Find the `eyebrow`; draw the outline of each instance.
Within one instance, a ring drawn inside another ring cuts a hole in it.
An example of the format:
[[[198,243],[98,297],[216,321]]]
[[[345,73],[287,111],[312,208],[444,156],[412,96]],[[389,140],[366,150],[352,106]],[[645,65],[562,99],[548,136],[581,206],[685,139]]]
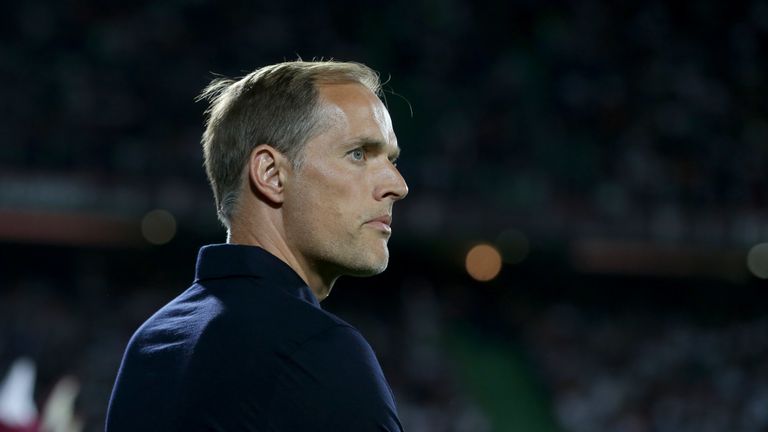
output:
[[[362,137],[353,140],[350,144],[350,146],[359,147],[363,147],[372,148],[378,151],[383,151],[387,146],[387,144],[381,140],[375,138],[367,137]],[[396,146],[394,151],[388,154],[391,161],[395,161],[399,158],[401,150],[399,146]]]

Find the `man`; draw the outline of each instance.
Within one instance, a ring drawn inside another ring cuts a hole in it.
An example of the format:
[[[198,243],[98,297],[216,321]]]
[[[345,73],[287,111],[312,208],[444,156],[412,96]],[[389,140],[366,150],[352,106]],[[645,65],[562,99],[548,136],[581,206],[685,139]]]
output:
[[[340,275],[375,275],[386,269],[393,203],[407,195],[408,187],[395,166],[399,150],[388,112],[379,99],[380,86],[377,73],[358,63],[297,61],[263,67],[239,80],[217,79],[200,96],[210,101],[203,145],[206,170],[212,186],[220,219],[228,229],[228,244],[205,246],[199,252],[194,284],[143,324],[129,342],[114,388],[107,415],[107,431],[402,431],[392,393],[370,346],[356,329],[320,307]]]

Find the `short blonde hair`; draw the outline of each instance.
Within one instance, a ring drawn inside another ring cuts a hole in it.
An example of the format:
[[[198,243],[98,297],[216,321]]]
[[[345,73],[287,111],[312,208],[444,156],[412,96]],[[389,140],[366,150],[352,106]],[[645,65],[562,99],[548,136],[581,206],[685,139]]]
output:
[[[324,61],[292,61],[262,67],[241,78],[216,78],[204,89],[197,100],[208,100],[206,128],[202,138],[202,142],[206,172],[214,194],[219,219],[228,229],[243,185],[244,169],[252,149],[261,144],[268,144],[285,155],[296,168],[300,167],[303,145],[323,128],[323,120],[319,114],[319,100],[317,84],[356,82],[368,88],[377,96],[381,96],[381,84],[377,73],[363,64],[352,62]]]

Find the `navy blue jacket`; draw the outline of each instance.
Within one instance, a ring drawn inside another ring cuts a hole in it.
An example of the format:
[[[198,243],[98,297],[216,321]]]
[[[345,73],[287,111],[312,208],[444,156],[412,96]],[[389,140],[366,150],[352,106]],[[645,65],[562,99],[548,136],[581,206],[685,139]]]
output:
[[[259,247],[223,244],[203,247],[199,253],[194,284],[148,319],[131,338],[118,373],[108,410],[106,428],[108,432],[135,431],[402,431],[392,393],[371,347],[356,329],[334,315],[323,310],[308,286],[287,264]]]

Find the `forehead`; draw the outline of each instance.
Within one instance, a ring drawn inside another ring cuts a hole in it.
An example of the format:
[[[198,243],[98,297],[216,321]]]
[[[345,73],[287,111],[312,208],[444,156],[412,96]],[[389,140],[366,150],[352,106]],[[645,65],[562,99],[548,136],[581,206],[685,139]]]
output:
[[[391,147],[397,148],[397,141],[389,114],[386,108],[379,98],[365,86],[355,83],[346,83],[342,84],[322,84],[318,86],[321,110],[321,116],[325,119],[326,129],[323,135],[328,134],[335,135],[336,140],[347,141],[366,139],[380,141]]]

